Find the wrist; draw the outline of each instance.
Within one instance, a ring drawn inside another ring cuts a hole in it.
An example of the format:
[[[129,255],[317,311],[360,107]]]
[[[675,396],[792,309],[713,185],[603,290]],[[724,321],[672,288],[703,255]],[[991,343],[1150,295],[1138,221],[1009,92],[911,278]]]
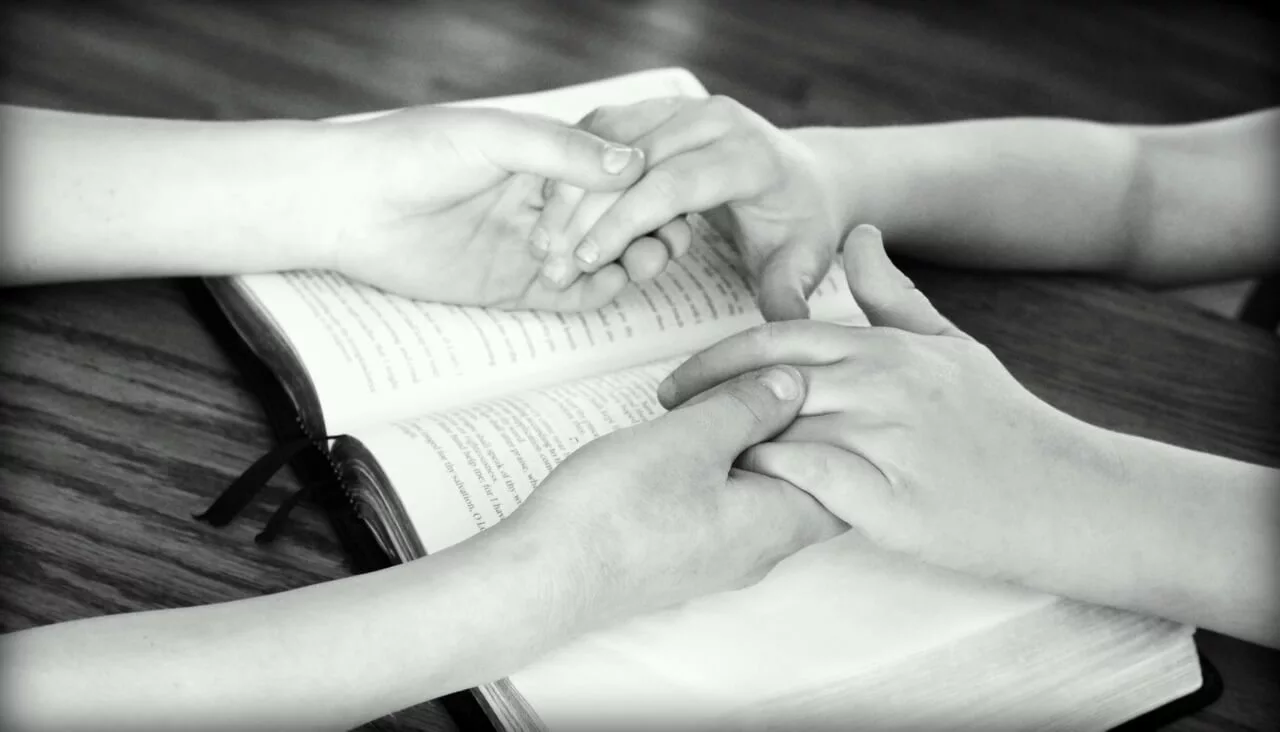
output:
[[[901,192],[890,176],[899,169],[891,164],[896,154],[891,149],[896,136],[876,136],[881,130],[828,127],[791,129],[792,136],[810,151],[814,170],[834,214],[840,235],[839,242],[841,247],[845,238],[858,225],[868,223],[890,232],[895,231],[899,220],[895,212],[895,197]]]
[[[1049,593],[1100,604],[1135,608],[1134,595],[1154,590],[1181,573],[1175,547],[1181,542],[1171,530],[1167,508],[1179,498],[1150,480],[1142,465],[1151,457],[1128,436],[1098,427],[1044,404],[1046,415],[1035,431],[1035,443],[1044,446],[1032,466],[1020,473],[1034,477],[1035,485],[1025,486],[1026,500],[991,562],[1000,578]]]
[[[1016,441],[1001,459],[1003,464],[989,474],[990,486],[974,486],[975,495],[989,495],[987,501],[962,530],[941,532],[926,544],[925,560],[950,568],[1055,594],[1079,597],[1079,589],[1096,583],[1098,571],[1113,567],[1114,559],[1108,555],[1117,548],[1117,523],[1132,502],[1108,432],[1077,419],[1028,394],[1028,403],[1013,420],[1030,439]]]
[[[288,152],[278,157],[277,171],[282,191],[282,209],[288,213],[280,218],[275,242],[290,265],[279,269],[321,269],[342,270],[345,256],[352,248],[351,244],[368,226],[369,213],[366,209],[378,183],[369,153],[372,146],[357,125],[314,121],[281,121],[283,140],[289,140]]]
[[[562,525],[553,530],[537,525],[536,516],[523,516],[518,512],[474,539],[476,549],[484,553],[486,561],[513,569],[520,583],[515,592],[524,600],[530,626],[539,640],[554,645],[569,639],[600,623],[606,615],[609,596],[599,562],[588,548],[589,542],[582,542]]]
[[[817,181],[838,232],[837,248],[841,247],[846,236],[857,224],[868,220],[864,215],[860,218],[859,213],[867,208],[859,202],[866,197],[859,189],[857,176],[853,175],[855,166],[841,138],[846,131],[835,128],[815,128],[793,128],[786,131],[806,152],[807,162]]]

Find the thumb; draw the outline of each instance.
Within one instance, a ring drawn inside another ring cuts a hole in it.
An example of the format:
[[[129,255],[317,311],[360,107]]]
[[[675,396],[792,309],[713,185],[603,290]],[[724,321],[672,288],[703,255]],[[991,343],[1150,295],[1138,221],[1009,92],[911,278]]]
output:
[[[876,227],[864,224],[855,228],[846,239],[844,247],[844,264],[851,292],[855,300],[873,326],[889,327],[924,335],[939,335],[969,338],[938,311],[932,304],[890,260],[885,250],[881,233]]]
[[[775,436],[793,422],[803,404],[807,389],[804,378],[795,367],[781,365],[746,373],[701,394],[675,409],[669,416],[687,421],[687,433],[703,439],[716,460],[728,467],[745,449]]]
[[[597,191],[626,189],[644,173],[644,153],[639,149],[607,141],[589,132],[546,117],[495,110],[485,110],[478,124],[470,124],[470,138],[475,149],[494,165],[512,173],[526,173],[571,184],[587,190]]]
[[[778,249],[764,263],[760,270],[757,280],[759,308],[766,321],[800,320],[809,318],[808,298],[826,275],[831,264],[830,255],[826,249],[818,249],[792,244]]]

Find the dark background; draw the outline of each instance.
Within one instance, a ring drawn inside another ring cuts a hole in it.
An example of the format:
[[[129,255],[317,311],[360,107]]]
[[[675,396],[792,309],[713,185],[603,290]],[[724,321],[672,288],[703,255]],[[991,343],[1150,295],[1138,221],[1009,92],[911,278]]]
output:
[[[1173,123],[1234,114],[1278,103],[1277,24],[1245,6],[1221,3],[845,2],[583,2],[211,2],[178,0],[163,2],[52,2],[11,5],[5,9],[3,101],[98,113],[205,119],[309,117],[537,90],[655,66],[690,68],[712,92],[733,96],[779,125],[920,123],[984,116],[1052,115],[1132,123]],[[283,539],[263,550],[251,538],[293,484],[283,475],[239,522],[219,532],[189,518],[271,443],[258,406],[170,282],[131,282],[35,288],[0,293],[0,628],[7,631],[86,616],[228,600],[340,577],[346,573],[336,542],[316,510],[299,510]],[[1125,285],[927,275],[917,280],[960,325],[990,343],[1028,386],[1065,409],[1108,426],[1259,462],[1280,463],[1276,340]],[[1181,730],[1275,729],[1280,716],[1276,654],[1203,632],[1200,644],[1223,669],[1229,690],[1222,702],[1177,726]],[[399,716],[405,728],[448,728],[448,722],[428,704]]]

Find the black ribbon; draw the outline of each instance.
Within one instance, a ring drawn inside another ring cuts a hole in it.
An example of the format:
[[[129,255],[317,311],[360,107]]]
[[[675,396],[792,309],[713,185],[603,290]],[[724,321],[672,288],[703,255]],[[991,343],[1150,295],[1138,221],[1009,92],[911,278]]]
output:
[[[204,521],[216,527],[226,526],[247,507],[271,478],[306,448],[311,447],[318,449],[317,443],[304,437],[280,444],[257,460],[229,485],[227,489],[202,513],[194,515],[195,519]],[[311,494],[306,487],[292,494],[277,510],[257,540],[261,543],[269,541],[277,535],[292,508],[304,497]]]

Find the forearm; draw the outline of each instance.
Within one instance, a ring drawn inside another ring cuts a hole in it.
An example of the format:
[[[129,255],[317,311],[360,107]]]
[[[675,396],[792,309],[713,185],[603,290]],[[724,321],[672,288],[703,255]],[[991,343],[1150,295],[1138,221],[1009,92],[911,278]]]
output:
[[[0,284],[23,284],[70,280],[144,276],[229,274],[322,265],[334,233],[318,230],[316,212],[342,206],[339,177],[330,172],[343,148],[339,126],[305,121],[205,122],[108,117],[9,107],[3,108],[5,158],[3,247],[0,251]]]
[[[1253,275],[1280,268],[1280,229],[1276,223],[1280,158],[1275,140],[1280,114],[1273,110],[1220,121],[1182,126],[1127,127],[1061,119],[1002,119],[904,127],[803,129],[792,132],[815,151],[815,159],[847,231],[860,223],[872,223],[886,231],[886,243],[897,251],[942,263],[991,268],[1090,272],[1120,275],[1156,284],[1176,284]]]
[[[383,571],[273,595],[219,605],[97,618],[16,633],[4,639],[3,713],[5,729],[179,729],[193,726],[214,729],[346,729],[419,702],[507,675],[568,636],[581,618],[580,589],[569,585],[565,559],[514,537],[481,537],[426,559]]]
[[[1126,203],[1134,176],[1138,148],[1133,134],[1103,125],[1065,120],[1008,119],[880,128],[816,128],[797,130],[793,133],[817,153],[816,160],[828,183],[846,233],[860,223],[872,223],[886,232],[886,243],[897,251],[942,263],[999,268],[1068,270],[1115,270],[1122,266],[1133,229]]]
[[[1052,513],[1027,523],[1036,532],[1007,558],[1018,567],[1012,574],[1018,580],[1053,593],[1172,618],[1273,647],[1280,647],[1280,471],[1086,426],[1089,433],[1071,451],[1077,459],[1084,455],[1093,468],[1073,475],[1062,484],[1039,486],[1037,496]]]

